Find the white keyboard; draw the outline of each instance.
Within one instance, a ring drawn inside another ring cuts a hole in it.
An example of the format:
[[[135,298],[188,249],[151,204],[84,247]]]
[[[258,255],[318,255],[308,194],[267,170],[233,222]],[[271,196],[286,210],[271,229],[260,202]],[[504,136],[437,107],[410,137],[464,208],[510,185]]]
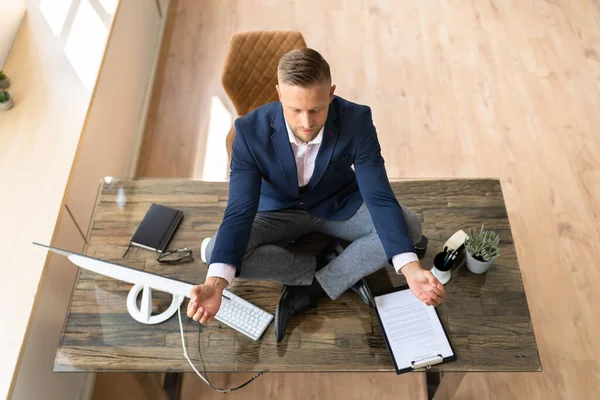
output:
[[[223,290],[222,301],[220,308],[215,317],[219,321],[227,325],[254,340],[258,340],[271,322],[274,316],[227,290]]]

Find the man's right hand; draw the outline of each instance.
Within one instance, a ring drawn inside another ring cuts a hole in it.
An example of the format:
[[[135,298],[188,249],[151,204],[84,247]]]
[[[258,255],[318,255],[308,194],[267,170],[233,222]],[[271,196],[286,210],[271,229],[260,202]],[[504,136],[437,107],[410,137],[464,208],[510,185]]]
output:
[[[228,286],[228,283],[225,279],[216,277],[208,277],[204,284],[193,286],[190,292],[190,300],[187,311],[187,316],[202,324],[210,323],[214,318],[220,307],[222,298],[221,298],[224,288]]]

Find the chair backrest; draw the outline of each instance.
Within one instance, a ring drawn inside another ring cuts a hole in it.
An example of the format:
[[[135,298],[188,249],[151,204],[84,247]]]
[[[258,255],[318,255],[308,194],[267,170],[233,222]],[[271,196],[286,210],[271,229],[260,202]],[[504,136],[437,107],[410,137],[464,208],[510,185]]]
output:
[[[238,116],[243,116],[263,105],[278,99],[276,88],[277,80],[277,68],[280,58],[290,50],[307,47],[301,32],[291,31],[255,31],[235,34],[231,38],[222,74],[222,83],[225,90],[235,107]],[[235,134],[233,126],[226,138],[227,151],[231,158],[231,148]]]

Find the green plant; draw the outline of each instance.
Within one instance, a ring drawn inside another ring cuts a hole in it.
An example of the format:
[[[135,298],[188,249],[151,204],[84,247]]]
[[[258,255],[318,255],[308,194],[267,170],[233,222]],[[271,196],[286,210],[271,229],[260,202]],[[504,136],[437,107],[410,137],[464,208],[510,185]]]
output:
[[[0,103],[4,103],[9,101],[10,97],[9,93],[6,91],[0,91]]]
[[[0,70],[0,80],[4,80],[6,77],[6,75],[2,72],[4,71]]]
[[[465,246],[471,256],[480,261],[488,262],[494,260],[499,254],[499,247],[498,247],[500,240],[499,236],[496,232],[489,230],[484,230],[484,226],[483,223],[479,230],[469,229],[469,236],[465,241]]]

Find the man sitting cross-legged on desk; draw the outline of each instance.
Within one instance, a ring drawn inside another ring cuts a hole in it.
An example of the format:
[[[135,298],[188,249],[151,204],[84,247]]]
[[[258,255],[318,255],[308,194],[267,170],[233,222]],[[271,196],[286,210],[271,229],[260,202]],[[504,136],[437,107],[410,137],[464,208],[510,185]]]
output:
[[[364,277],[391,263],[398,273],[404,274],[412,292],[426,304],[434,306],[442,302],[445,294],[443,286],[430,272],[421,268],[414,246],[422,237],[420,221],[415,214],[399,205],[389,184],[370,108],[350,102],[334,95],[329,66],[319,53],[305,47],[285,54],[279,62],[277,89],[280,101],[267,104],[236,120],[230,173],[229,200],[221,226],[213,238],[203,241],[202,253],[209,265],[205,283],[193,287],[187,315],[203,324],[212,321],[220,306],[222,290],[232,285],[235,277],[278,281],[285,285],[276,310],[275,331],[277,342],[284,337],[288,319],[315,303],[319,296],[328,295],[333,301],[351,287],[367,302],[372,302],[365,287]],[[351,242],[345,250],[337,246],[328,248],[317,257],[289,252],[284,246],[310,232],[320,232]]]

